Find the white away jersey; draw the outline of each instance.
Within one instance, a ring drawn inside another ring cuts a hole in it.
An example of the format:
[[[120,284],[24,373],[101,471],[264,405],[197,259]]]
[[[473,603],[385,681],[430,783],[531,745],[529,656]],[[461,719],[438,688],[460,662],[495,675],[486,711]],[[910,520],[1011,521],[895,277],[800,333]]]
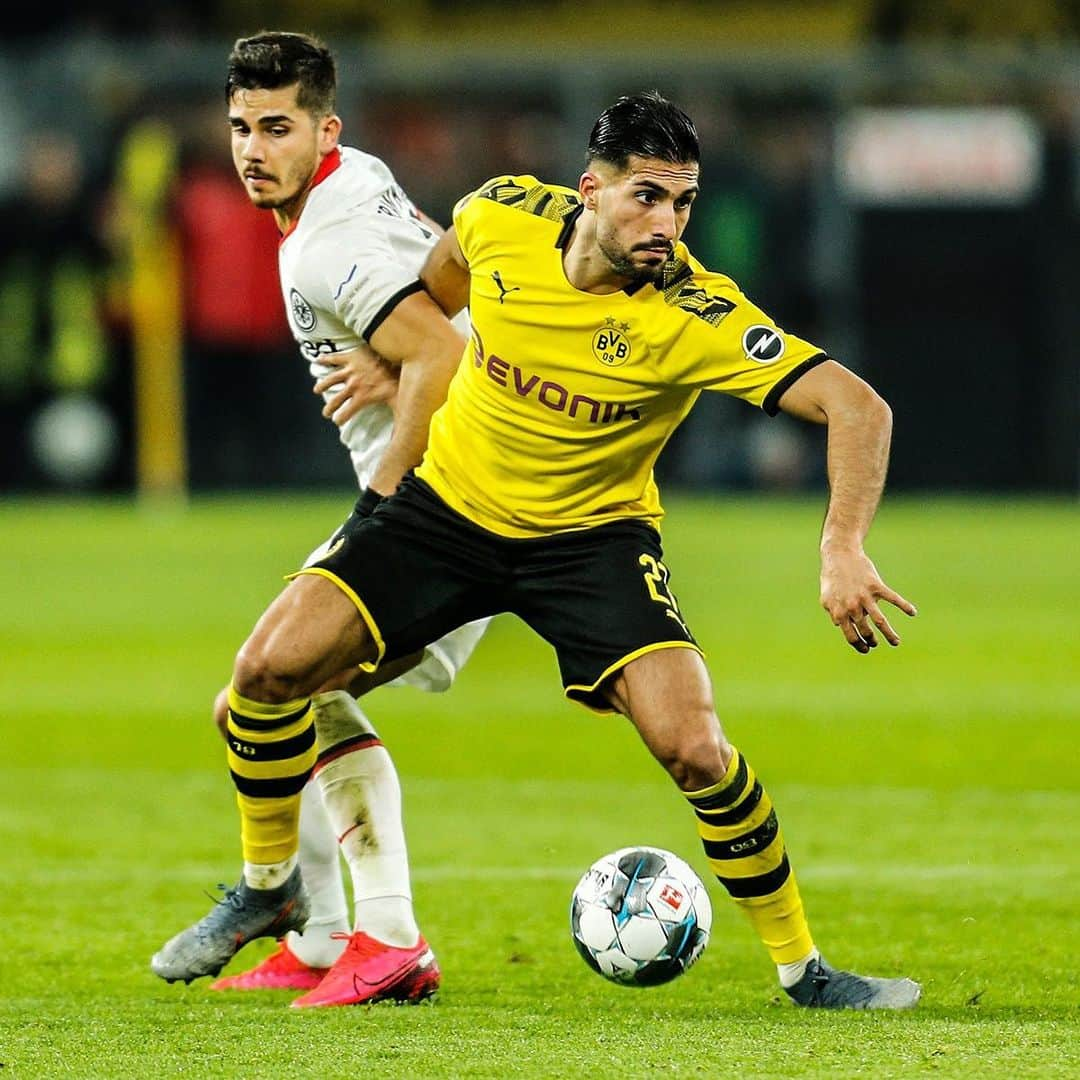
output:
[[[282,238],[279,253],[279,273],[289,325],[315,380],[332,370],[320,362],[320,356],[363,348],[374,331],[404,297],[420,289],[419,272],[437,238],[382,160],[353,148],[342,147],[328,155],[321,164],[299,219]],[[388,405],[378,404],[364,408],[340,430],[340,439],[348,448],[360,488],[365,487],[391,435],[392,415]],[[462,312],[453,322],[464,335],[468,335],[468,315]]]

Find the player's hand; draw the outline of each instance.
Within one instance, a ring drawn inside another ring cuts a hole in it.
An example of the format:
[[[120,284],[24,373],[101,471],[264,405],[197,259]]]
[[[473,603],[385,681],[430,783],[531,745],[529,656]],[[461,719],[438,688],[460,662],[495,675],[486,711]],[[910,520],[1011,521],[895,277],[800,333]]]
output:
[[[879,607],[879,601],[887,601],[911,617],[917,614],[915,606],[883,582],[871,560],[861,549],[849,550],[823,549],[821,572],[821,603],[834,624],[840,629],[848,643],[863,655],[877,646],[876,628],[890,645],[898,646],[901,640]]]
[[[393,406],[398,390],[398,370],[371,349],[366,347],[339,354],[320,355],[319,362],[335,370],[315,381],[313,392],[319,396],[330,391],[333,395],[324,406],[322,414],[341,427],[367,405],[382,402]]]

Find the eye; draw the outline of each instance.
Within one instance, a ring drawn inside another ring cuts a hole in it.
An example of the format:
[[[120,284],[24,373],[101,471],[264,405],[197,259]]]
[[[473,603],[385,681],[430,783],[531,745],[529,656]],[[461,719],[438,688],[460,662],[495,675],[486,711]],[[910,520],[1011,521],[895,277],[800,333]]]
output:
[[[290,129],[288,127],[281,125],[276,125],[269,129],[271,134],[275,137],[283,137],[289,134]]]
[[[640,201],[648,205],[655,203],[657,197],[655,192],[647,189],[637,192],[635,197]]]

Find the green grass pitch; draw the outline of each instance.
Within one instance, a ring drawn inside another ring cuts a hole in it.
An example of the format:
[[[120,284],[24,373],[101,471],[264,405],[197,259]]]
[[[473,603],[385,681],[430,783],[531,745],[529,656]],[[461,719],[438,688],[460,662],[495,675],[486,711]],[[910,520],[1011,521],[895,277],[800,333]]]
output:
[[[918,619],[894,618],[905,644],[860,657],[844,644],[817,605],[818,500],[669,498],[665,543],[676,594],[708,657],[723,723],[773,792],[818,942],[832,962],[882,974],[909,974],[925,984],[921,1007],[906,1015],[804,1014],[780,999],[768,958],[715,882],[713,941],[685,978],[652,990],[621,989],[593,975],[572,950],[567,905],[576,877],[602,852],[640,842],[675,849],[711,881],[688,810],[624,721],[596,716],[563,701],[550,649],[512,619],[499,620],[450,694],[383,689],[365,702],[402,773],[417,915],[444,968],[443,990],[434,1005],[289,1012],[287,993],[228,995],[159,982],[148,970],[150,953],[209,906],[205,891],[237,877],[238,829],[222,747],[209,719],[210,704],[253,620],[291,570],[349,509],[341,497],[199,500],[183,514],[87,501],[0,503],[0,701],[2,705],[0,836],[4,875],[0,946],[0,1076],[395,1077],[531,1077],[1080,1076],[1080,770],[1076,748],[1080,671],[1080,515],[1074,502],[887,499],[867,545],[887,581],[921,607]],[[260,941],[240,955],[245,966],[272,946]]]

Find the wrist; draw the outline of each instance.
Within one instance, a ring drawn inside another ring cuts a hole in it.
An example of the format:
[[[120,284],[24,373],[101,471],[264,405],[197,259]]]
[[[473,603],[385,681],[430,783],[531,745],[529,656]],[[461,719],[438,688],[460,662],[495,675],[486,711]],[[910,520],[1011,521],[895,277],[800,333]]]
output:
[[[819,549],[822,557],[834,555],[849,555],[861,553],[863,549],[862,541],[859,537],[849,536],[831,536],[822,538]]]

